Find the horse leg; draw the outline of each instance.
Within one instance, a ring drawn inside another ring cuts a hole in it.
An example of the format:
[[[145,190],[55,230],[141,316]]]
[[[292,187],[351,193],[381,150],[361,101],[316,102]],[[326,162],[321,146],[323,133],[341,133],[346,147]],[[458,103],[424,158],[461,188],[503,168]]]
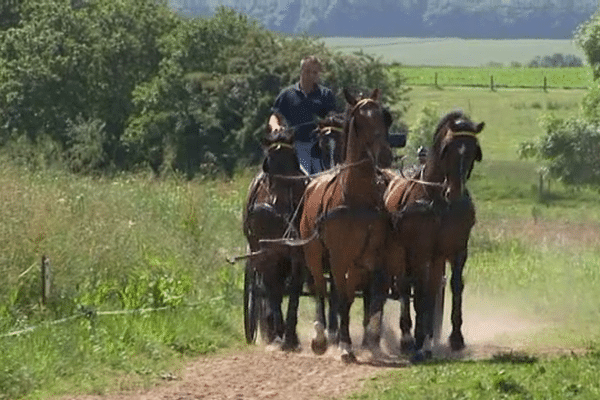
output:
[[[269,328],[267,343],[268,345],[278,339],[282,339],[284,330],[282,313],[281,309],[281,305],[283,297],[281,290],[276,286],[270,285],[267,287],[268,295],[268,300],[269,308],[268,312]]]
[[[370,318],[371,298],[370,287],[365,287],[362,293],[363,299],[363,338],[361,346],[365,348],[369,346],[368,339],[368,326]]]
[[[415,332],[415,353],[411,361],[418,362],[431,358],[432,354],[433,318],[433,311],[434,297],[435,293],[430,290],[430,263],[426,263],[422,268],[428,270],[422,272],[422,276],[419,277],[415,286],[414,299],[414,304],[416,317]]]
[[[381,352],[380,345],[384,305],[387,298],[386,290],[389,286],[387,276],[385,272],[382,268],[376,268],[373,272],[368,292],[370,297],[367,310],[368,310],[369,317],[365,331],[366,343],[372,353],[377,354]]]
[[[352,345],[349,331],[350,315],[350,310],[352,302],[345,293],[340,292],[339,306],[340,314],[340,332],[339,330],[340,341],[339,345],[341,350],[341,358],[343,362],[348,363],[356,361],[356,358],[352,350]]]
[[[303,264],[296,257],[292,261],[291,281],[285,327],[284,342],[282,348],[284,350],[296,350],[299,346],[299,340],[297,334],[297,317],[300,295],[301,295],[304,278],[303,273]]]
[[[451,287],[452,293],[452,309],[451,313],[452,331],[449,340],[452,350],[456,351],[461,350],[465,347],[464,339],[461,330],[463,321],[462,318],[462,295],[464,287],[463,276],[463,271],[467,256],[467,252],[466,248],[463,252],[457,253],[452,261]]]
[[[338,320],[339,304],[339,300],[337,290],[332,278],[330,282],[329,293],[329,310],[328,319],[329,323],[327,327],[328,329],[328,337],[329,343],[337,345],[339,342],[339,325]]]
[[[350,310],[354,296],[355,285],[349,284],[355,281],[355,276],[353,276],[352,271],[344,268],[352,262],[348,258],[348,254],[341,254],[340,252],[339,256],[334,255],[330,258],[331,264],[331,270],[334,282],[337,289],[339,304],[338,309],[340,318],[339,339],[339,345],[341,352],[341,360],[347,363],[355,361],[356,358],[352,350],[352,344],[349,330],[350,316]]]
[[[326,325],[324,300],[327,289],[327,283],[323,271],[323,267],[322,263],[324,251],[322,243],[318,241],[310,241],[304,248],[305,261],[313,279],[316,304],[316,308],[314,326],[315,331],[311,343],[311,348],[315,354],[321,355],[325,353],[328,346],[327,339],[325,335],[325,329]]]
[[[400,327],[402,336],[400,342],[401,350],[404,354],[415,349],[415,340],[411,334],[412,324],[410,309],[410,300],[412,287],[408,279],[404,279],[400,284],[399,292],[400,294]]]

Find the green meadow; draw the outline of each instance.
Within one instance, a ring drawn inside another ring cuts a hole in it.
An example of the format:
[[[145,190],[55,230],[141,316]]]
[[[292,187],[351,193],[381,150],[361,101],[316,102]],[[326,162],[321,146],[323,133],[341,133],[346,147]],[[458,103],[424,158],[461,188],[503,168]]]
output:
[[[543,57],[559,53],[564,55],[572,54],[585,60],[584,53],[572,40],[528,39],[484,39],[391,37],[371,38],[349,37],[324,37],[323,41],[328,47],[346,53],[362,52],[377,57],[388,63],[397,63],[410,66],[436,66],[479,67],[494,63],[509,65],[514,61],[525,65],[538,56]]]
[[[242,264],[230,266],[224,258],[244,252],[245,242],[240,228],[246,190],[256,168],[239,172],[231,179],[188,180],[171,173],[158,180],[149,173],[100,178],[75,176],[57,169],[31,170],[4,160],[0,176],[0,254],[3,279],[0,285],[0,399],[45,399],[57,394],[76,393],[100,394],[154,385],[189,359],[228,349],[245,349],[242,321]],[[465,275],[466,316],[473,301],[508,310],[522,319],[541,323],[545,328],[528,337],[522,354],[500,354],[488,361],[444,360],[382,374],[351,398],[362,399],[432,398],[598,398],[598,393],[600,294],[600,210],[595,189],[564,187],[560,182],[546,181],[543,196],[538,189],[540,164],[518,159],[518,144],[543,134],[538,121],[546,112],[564,116],[577,112],[584,90],[496,90],[415,86],[409,94],[411,105],[404,119],[409,126],[415,123],[424,107],[433,108],[440,117],[456,107],[467,111],[474,120],[487,122],[480,138],[484,160],[476,166],[469,185],[478,209],[478,221],[474,230]],[[39,265],[42,255],[49,256],[53,273],[53,295],[48,304],[41,304]],[[577,349],[577,355],[547,357],[537,356],[549,349]],[[300,333],[310,324],[308,317],[301,319]],[[301,301],[311,310],[309,298]]]
[[[391,71],[398,71],[406,77],[410,86],[436,85],[441,87],[456,86],[463,86],[492,88],[545,88],[566,88],[589,88],[593,80],[590,68],[586,67],[558,68],[497,67],[420,67],[398,66],[390,67]]]

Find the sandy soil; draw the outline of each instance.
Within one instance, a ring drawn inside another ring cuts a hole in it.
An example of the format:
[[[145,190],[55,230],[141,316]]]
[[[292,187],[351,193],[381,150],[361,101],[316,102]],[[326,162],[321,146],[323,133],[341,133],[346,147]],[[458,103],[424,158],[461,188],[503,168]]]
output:
[[[79,396],[63,397],[62,400],[215,400],[232,399],[236,400],[275,399],[289,400],[306,399],[338,399],[358,390],[371,378],[387,370],[394,369],[410,368],[410,364],[404,356],[399,356],[398,303],[389,301],[384,313],[386,317],[383,336],[383,349],[385,353],[375,358],[367,351],[356,349],[358,362],[348,365],[341,363],[337,349],[330,349],[323,357],[312,354],[309,347],[310,327],[305,315],[299,326],[299,333],[303,339],[303,351],[287,353],[260,345],[251,347],[247,350],[200,358],[175,373],[172,380],[167,380],[149,390],[98,396]],[[451,352],[447,346],[441,346],[433,350],[435,358],[466,359],[486,359],[498,354],[524,350],[537,353],[570,353],[572,349],[533,349],[528,347],[530,340],[546,324],[525,319],[493,299],[466,299],[463,331],[468,347],[462,352]],[[362,329],[355,317],[352,322],[354,343],[360,343]],[[445,335],[449,334],[449,316],[445,315]]]

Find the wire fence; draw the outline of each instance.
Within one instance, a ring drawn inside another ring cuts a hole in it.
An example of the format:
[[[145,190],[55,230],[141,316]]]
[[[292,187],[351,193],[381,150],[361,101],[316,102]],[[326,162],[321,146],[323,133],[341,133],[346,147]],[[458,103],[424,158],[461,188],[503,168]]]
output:
[[[546,76],[539,78],[536,84],[534,80],[528,80],[528,83],[516,83],[512,82],[508,83],[504,82],[502,78],[495,77],[493,74],[490,74],[487,83],[479,79],[473,79],[477,81],[467,82],[463,80],[453,80],[452,77],[445,77],[442,80],[442,73],[436,72],[428,79],[423,79],[422,77],[408,76],[408,83],[412,86],[431,86],[440,88],[445,87],[489,88],[492,92],[498,89],[541,89],[545,91],[552,89],[587,89],[590,87],[583,84],[569,84],[561,80],[553,81]]]
[[[186,304],[175,306],[166,306],[154,308],[147,308],[118,310],[96,311],[95,309],[87,307],[81,307],[75,315],[51,321],[43,322],[37,325],[32,326],[6,333],[0,335],[0,339],[20,336],[34,331],[43,327],[49,327],[73,321],[82,318],[86,318],[92,320],[99,316],[130,315],[140,315],[154,312],[186,308],[193,308],[202,305],[202,303],[195,303],[191,304]],[[43,255],[41,261],[40,269],[41,277],[40,299],[42,304],[46,305],[51,295],[52,287],[52,270],[49,257]],[[33,264],[18,276],[20,278],[35,270],[36,264]]]
[[[83,308],[76,314],[71,316],[56,320],[44,322],[38,325],[28,327],[15,331],[3,334],[0,334],[0,339],[4,338],[20,336],[34,331],[43,327],[48,327],[70,322],[82,318],[86,318],[93,321],[96,317],[103,316],[128,315],[141,315],[154,312],[187,308],[193,308],[203,305],[200,303],[195,303],[193,304],[186,304],[175,307],[171,306],[152,308],[121,310],[95,311],[96,310]]]

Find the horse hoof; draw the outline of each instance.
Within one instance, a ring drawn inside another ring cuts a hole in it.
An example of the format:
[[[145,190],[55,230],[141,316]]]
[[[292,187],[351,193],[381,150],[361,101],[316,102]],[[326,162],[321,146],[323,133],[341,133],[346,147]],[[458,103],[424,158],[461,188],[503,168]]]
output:
[[[302,350],[301,349],[300,344],[297,338],[295,340],[291,339],[289,340],[285,340],[281,347],[282,351],[290,352],[294,352]]]
[[[415,341],[413,337],[409,335],[406,335],[401,338],[400,344],[400,348],[401,352],[405,354],[413,352],[415,349]]]
[[[346,364],[354,363],[357,360],[355,355],[352,351],[344,350],[343,349],[341,356],[341,360]]]
[[[316,339],[312,339],[311,344],[311,348],[314,354],[318,355],[322,355],[326,352],[328,347],[327,342],[326,340],[319,341]]]
[[[311,348],[313,352],[318,355],[323,355],[327,350],[328,344],[327,339],[325,335],[325,330],[323,324],[318,322],[314,323],[315,332],[315,336],[311,342]]]
[[[333,345],[338,345],[339,343],[339,333],[336,331],[328,331],[328,342]]]
[[[459,331],[455,332],[452,332],[449,338],[450,346],[453,351],[458,351],[462,350],[466,347],[462,333]]]
[[[432,358],[432,352],[428,350],[427,351],[419,350],[411,357],[411,362],[416,364],[417,363],[424,362]]]

